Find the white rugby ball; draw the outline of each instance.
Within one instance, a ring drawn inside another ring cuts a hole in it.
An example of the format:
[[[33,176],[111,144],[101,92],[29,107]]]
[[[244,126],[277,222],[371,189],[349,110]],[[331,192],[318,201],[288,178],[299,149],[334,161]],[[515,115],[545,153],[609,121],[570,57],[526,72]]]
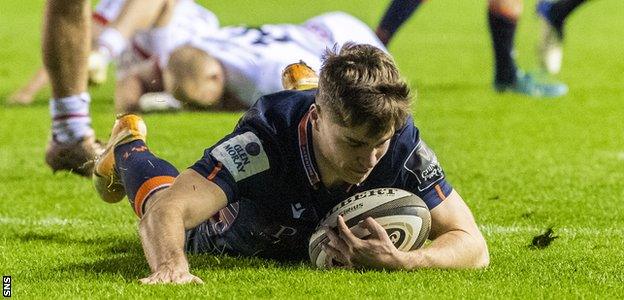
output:
[[[423,200],[416,195],[407,191],[395,188],[376,188],[353,195],[332,208],[318,224],[315,232],[311,237],[309,243],[309,254],[312,263],[320,268],[330,267],[336,263],[330,260],[321,246],[330,241],[322,227],[336,228],[338,215],[342,215],[346,224],[358,238],[366,239],[371,233],[357,225],[368,217],[372,217],[385,229],[394,245],[398,249],[402,251],[408,251],[420,248],[428,237],[431,226],[431,218],[429,210]]]

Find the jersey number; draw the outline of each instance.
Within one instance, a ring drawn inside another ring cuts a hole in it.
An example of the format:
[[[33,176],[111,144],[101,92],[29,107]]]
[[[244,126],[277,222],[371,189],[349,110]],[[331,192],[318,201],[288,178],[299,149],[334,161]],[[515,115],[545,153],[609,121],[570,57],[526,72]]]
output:
[[[257,36],[251,43],[254,45],[268,45],[273,42],[288,42],[292,40],[290,36],[286,32],[281,36],[276,36],[276,35],[266,31],[259,27],[248,27],[240,33],[240,36],[244,36],[248,34],[256,34]]]

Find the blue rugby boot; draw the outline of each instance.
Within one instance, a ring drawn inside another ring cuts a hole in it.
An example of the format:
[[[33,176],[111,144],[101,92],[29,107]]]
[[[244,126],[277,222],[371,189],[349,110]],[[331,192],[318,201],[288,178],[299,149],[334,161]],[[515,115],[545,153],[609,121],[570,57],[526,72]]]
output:
[[[566,84],[556,82],[552,83],[538,78],[535,75],[523,72],[518,70],[516,74],[516,80],[512,83],[507,83],[495,82],[494,87],[497,92],[509,92],[526,95],[531,97],[544,98],[552,98],[564,96],[568,92],[568,88]]]

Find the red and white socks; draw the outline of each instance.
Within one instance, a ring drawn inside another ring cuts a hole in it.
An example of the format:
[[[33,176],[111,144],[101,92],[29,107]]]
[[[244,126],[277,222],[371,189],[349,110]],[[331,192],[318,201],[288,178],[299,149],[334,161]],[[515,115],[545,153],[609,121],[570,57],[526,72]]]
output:
[[[80,142],[84,137],[93,135],[94,132],[91,126],[91,120],[89,112],[90,96],[87,92],[76,95],[57,99],[51,99],[49,104],[52,121],[52,132],[54,140],[60,143],[68,144]]]

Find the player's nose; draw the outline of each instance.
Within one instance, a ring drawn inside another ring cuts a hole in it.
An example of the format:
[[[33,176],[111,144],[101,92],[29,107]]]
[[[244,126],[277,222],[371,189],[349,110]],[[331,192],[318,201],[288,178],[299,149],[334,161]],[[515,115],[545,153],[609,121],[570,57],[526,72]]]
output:
[[[360,166],[367,169],[371,169],[378,163],[379,159],[376,148],[375,150],[369,151],[368,151],[358,158]]]

